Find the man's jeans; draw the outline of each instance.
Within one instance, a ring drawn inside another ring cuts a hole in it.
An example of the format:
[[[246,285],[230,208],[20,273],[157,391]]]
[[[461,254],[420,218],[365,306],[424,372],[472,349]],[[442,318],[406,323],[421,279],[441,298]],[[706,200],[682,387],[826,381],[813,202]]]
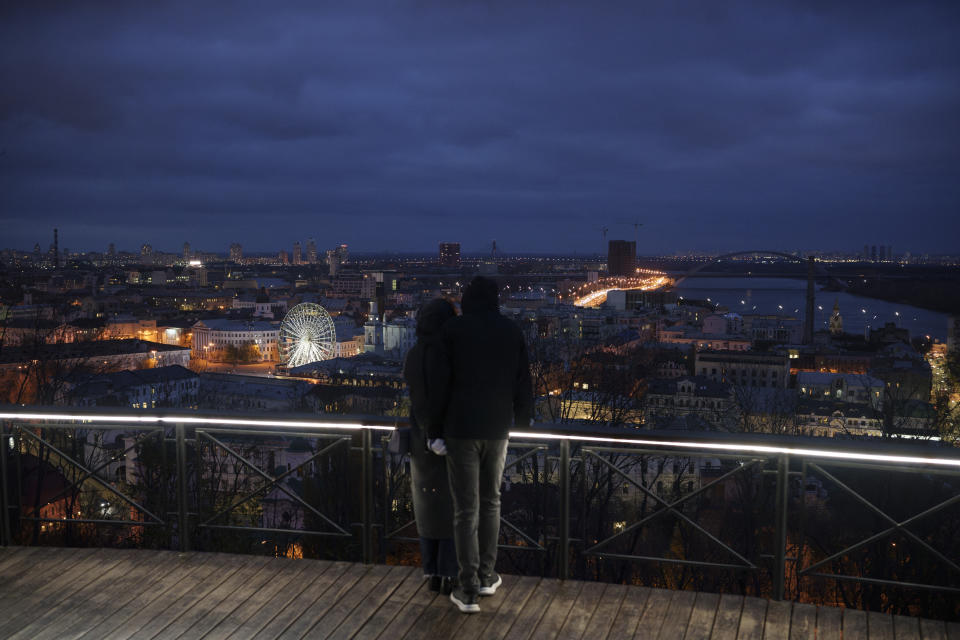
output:
[[[500,487],[506,456],[507,440],[487,440],[446,438],[448,474],[454,506],[454,531],[461,589],[466,593],[476,594],[480,586],[479,575],[492,575],[496,563],[500,518]]]

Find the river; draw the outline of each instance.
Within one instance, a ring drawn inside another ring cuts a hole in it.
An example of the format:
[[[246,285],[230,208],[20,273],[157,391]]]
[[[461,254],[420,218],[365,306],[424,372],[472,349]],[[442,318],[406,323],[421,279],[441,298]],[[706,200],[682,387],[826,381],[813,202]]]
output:
[[[708,300],[727,307],[730,311],[743,314],[756,313],[784,313],[803,319],[806,296],[806,282],[801,280],[774,278],[693,278],[685,279],[676,289],[678,294],[686,298]],[[946,339],[948,318],[946,314],[905,305],[852,295],[844,292],[823,291],[817,287],[814,330],[827,329],[834,302],[838,300],[845,332],[862,336],[868,327],[879,328],[889,321],[909,330],[912,337],[927,335],[942,341]]]

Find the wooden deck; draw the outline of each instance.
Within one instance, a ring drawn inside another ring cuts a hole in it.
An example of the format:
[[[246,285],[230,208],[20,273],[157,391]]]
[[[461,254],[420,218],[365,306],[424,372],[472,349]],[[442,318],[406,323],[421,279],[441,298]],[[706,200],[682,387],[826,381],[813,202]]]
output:
[[[179,554],[166,551],[0,547],[0,638],[35,639],[260,638],[371,639],[517,640],[567,638],[601,639],[786,639],[806,638],[960,640],[960,624],[723,595],[506,575],[496,596],[481,600],[482,614],[461,615],[447,599],[429,592],[417,568],[206,553]]]

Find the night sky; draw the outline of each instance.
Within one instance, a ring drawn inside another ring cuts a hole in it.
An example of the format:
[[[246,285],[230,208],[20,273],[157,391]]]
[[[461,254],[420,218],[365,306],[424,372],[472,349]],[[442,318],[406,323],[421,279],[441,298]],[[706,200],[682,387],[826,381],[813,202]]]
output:
[[[109,241],[129,250],[149,241],[158,250],[178,251],[185,240],[200,249],[224,252],[233,240],[249,251],[277,251],[313,235],[322,249],[346,241],[353,251],[435,251],[438,240],[459,240],[466,251],[481,250],[494,238],[504,252],[598,252],[605,226],[609,238],[632,239],[639,219],[641,253],[766,248],[859,250],[865,244],[893,244],[895,252],[957,252],[960,241],[960,2],[770,1],[549,1],[259,2],[4,2],[0,20],[0,247],[47,247],[57,226],[63,248],[105,250]]]

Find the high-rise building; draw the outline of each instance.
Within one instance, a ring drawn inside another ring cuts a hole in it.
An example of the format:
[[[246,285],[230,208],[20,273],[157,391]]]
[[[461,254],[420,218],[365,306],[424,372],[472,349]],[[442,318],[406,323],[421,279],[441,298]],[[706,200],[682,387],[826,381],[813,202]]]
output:
[[[116,255],[115,243],[109,243],[107,252],[108,256],[112,257]]]
[[[153,264],[154,260],[152,245],[148,244],[143,244],[140,251],[141,261],[142,264]]]
[[[878,254],[876,245],[871,245],[871,251],[870,258],[872,262],[876,262],[877,260]]]
[[[636,271],[636,241],[614,240],[610,240],[608,250],[608,274],[611,276],[626,276],[635,275]]]
[[[887,245],[887,249],[886,254],[887,254],[887,258],[889,261],[893,261],[894,257],[891,245]]]
[[[329,268],[330,277],[335,277],[339,272],[341,267],[347,260],[347,244],[342,244],[337,247],[326,252],[326,263]]]
[[[298,265],[302,263],[302,253],[301,246],[299,240],[293,244],[293,264]]]
[[[188,262],[192,257],[191,247],[189,242],[184,242],[183,247],[183,260]]]
[[[869,260],[870,256],[869,247],[870,246],[865,244],[863,248],[862,258],[865,261]]]
[[[885,246],[881,245],[879,247],[878,254],[878,258],[880,262],[884,262],[886,260],[885,251]]]
[[[230,246],[229,255],[230,261],[236,263],[242,262],[242,245],[238,243],[232,243]]]
[[[284,250],[279,251],[278,259],[279,263],[285,265],[289,264],[289,254]]]
[[[458,267],[461,265],[460,248],[460,242],[439,242],[439,262],[441,266],[452,267]]]
[[[309,238],[307,244],[307,262],[310,264],[317,264],[317,251],[316,244],[313,238]]]

